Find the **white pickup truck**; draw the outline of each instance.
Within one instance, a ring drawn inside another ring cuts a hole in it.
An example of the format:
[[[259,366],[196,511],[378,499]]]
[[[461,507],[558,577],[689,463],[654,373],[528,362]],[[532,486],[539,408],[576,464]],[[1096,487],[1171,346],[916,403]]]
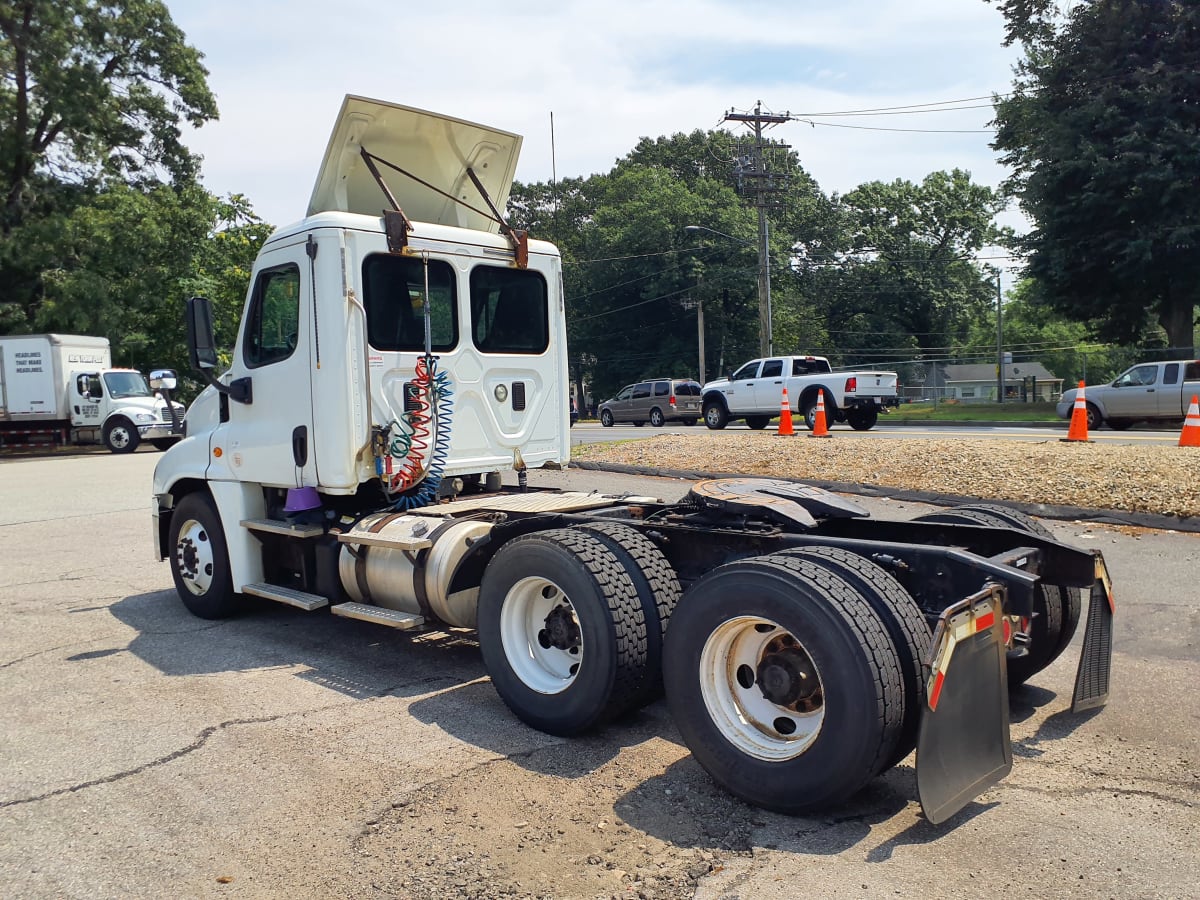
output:
[[[1192,396],[1200,394],[1200,360],[1177,360],[1134,365],[1108,384],[1085,387],[1088,429],[1096,429],[1106,422],[1114,430],[1123,430],[1140,421],[1176,422],[1184,418]],[[1070,419],[1078,390],[1072,389],[1064,392],[1057,405],[1056,412],[1060,418]]]
[[[702,409],[705,422],[710,429],[719,430],[732,420],[744,419],[750,428],[760,430],[781,413],[783,390],[787,389],[789,405],[792,412],[802,416],[809,430],[814,429],[818,392],[824,390],[824,405],[827,423],[847,421],[854,430],[867,431],[876,424],[880,410],[898,403],[896,373],[881,371],[833,371],[827,358],[816,356],[785,356],[751,360],[728,377],[705,383],[702,393]]]

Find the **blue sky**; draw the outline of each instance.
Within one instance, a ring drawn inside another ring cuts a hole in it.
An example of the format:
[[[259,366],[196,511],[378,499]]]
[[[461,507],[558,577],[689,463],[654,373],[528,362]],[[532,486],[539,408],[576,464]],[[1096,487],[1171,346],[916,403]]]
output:
[[[726,110],[750,110],[760,99],[766,109],[798,115],[934,103],[987,96],[1007,89],[1016,52],[1002,47],[1003,18],[982,0],[844,0],[840,3],[652,0],[507,4],[464,0],[449,4],[292,0],[167,0],[174,20],[204,56],[222,118],[187,136],[188,145],[204,155],[204,182],[214,193],[244,192],[264,219],[278,226],[302,217],[342,95],[351,92],[496,126],[525,136],[516,178],[526,182],[550,180],[554,161],[559,178],[606,171],[642,138],[721,127],[744,134],[736,125],[719,125]],[[969,170],[976,181],[995,186],[1005,175],[988,146],[991,135],[865,130],[796,121],[777,126],[769,134],[792,145],[805,168],[827,192],[845,192],[868,180],[920,179],[932,171],[957,167]],[[811,120],[892,129],[986,130],[990,108],[940,113]],[[551,147],[550,113],[554,118],[554,154]]]

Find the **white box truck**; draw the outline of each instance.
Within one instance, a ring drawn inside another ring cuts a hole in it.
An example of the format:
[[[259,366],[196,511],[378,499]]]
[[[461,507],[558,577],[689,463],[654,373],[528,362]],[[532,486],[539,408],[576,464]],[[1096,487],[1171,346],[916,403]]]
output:
[[[189,352],[210,385],[190,405],[186,435],[155,466],[152,507],[157,554],[169,563],[178,595],[191,613],[210,620],[237,615],[257,596],[323,616],[333,640],[347,617],[401,630],[471,629],[495,688],[514,714],[533,727],[564,736],[592,730],[665,694],[686,745],[716,780],[749,802],[792,814],[836,804],[917,749],[917,792],[931,822],[943,821],[1004,775],[1012,763],[1007,685],[1022,683],[1066,650],[1080,616],[1082,590],[1091,592],[1075,709],[1098,707],[1108,697],[1113,597],[1101,555],[1055,542],[1037,523],[1001,506],[959,509],[914,521],[880,521],[852,501],[802,484],[748,478],[704,480],[682,502],[527,488],[526,468],[569,463],[568,379],[562,265],[557,247],[510,228],[502,216],[522,139],[504,131],[388,103],[347,97],[304,218],[267,239],[254,266],[230,367],[218,376],[211,307],[202,297],[188,302]],[[516,484],[504,487],[499,469],[516,470]]]
[[[153,389],[139,371],[112,367],[108,338],[77,335],[37,334],[0,337],[0,447],[42,443],[103,443],[114,453],[132,452],[144,440],[163,450],[180,438],[184,415],[184,405],[167,399],[176,382],[173,371],[160,369],[152,373]]]

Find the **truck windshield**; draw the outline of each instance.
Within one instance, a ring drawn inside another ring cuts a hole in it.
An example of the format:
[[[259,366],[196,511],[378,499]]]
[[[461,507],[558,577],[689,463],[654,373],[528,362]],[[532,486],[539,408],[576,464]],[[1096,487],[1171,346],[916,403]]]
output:
[[[152,396],[145,378],[138,372],[109,372],[102,375],[108,394],[114,399],[143,396]]]

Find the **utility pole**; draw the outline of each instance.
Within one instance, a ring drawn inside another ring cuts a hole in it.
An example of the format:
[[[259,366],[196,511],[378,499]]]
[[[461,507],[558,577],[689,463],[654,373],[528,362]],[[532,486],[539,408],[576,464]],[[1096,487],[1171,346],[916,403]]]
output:
[[[765,357],[773,355],[773,330],[770,281],[767,207],[773,205],[772,196],[783,190],[783,183],[778,183],[775,174],[766,170],[763,151],[765,146],[763,134],[766,127],[789,121],[792,117],[787,113],[780,115],[763,112],[761,99],[751,113],[741,113],[731,110],[725,114],[724,121],[732,121],[750,125],[754,135],[750,159],[739,158],[737,172],[740,186],[745,184],[744,191],[749,195],[758,215],[758,288],[760,331],[760,354]],[[787,145],[778,145],[779,149],[788,150]]]
[[[1000,271],[998,267],[993,267],[993,274],[995,275],[996,287],[997,319],[997,385],[998,389],[997,402],[1003,403],[1005,392],[1004,357],[1003,348],[1002,301]]]

